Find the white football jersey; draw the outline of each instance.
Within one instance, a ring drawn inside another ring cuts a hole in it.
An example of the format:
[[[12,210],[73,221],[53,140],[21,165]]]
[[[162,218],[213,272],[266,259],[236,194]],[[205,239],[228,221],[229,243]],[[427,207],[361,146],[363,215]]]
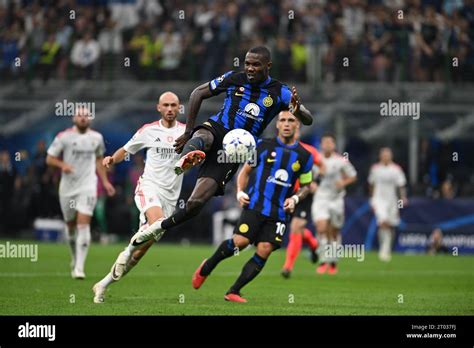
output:
[[[345,197],[345,189],[340,190],[336,186],[336,182],[346,177],[355,177],[357,173],[351,162],[339,154],[334,153],[329,157],[325,157],[323,153],[321,156],[321,162],[324,167],[324,174],[322,177],[315,195],[316,200],[331,200]]]
[[[48,149],[47,154],[58,158],[62,154],[63,161],[72,166],[73,171],[67,174],[63,172],[61,176],[59,191],[59,195],[64,196],[72,196],[84,192],[96,192],[97,188],[96,163],[96,158],[104,155],[105,147],[103,137],[101,134],[89,128],[85,133],[80,133],[75,126],[58,133],[53,142]]]
[[[368,179],[369,184],[373,185],[373,199],[391,202],[396,202],[398,198],[397,193],[397,188],[402,187],[406,185],[406,178],[404,173],[400,166],[394,163],[386,165],[380,163],[372,165]]]
[[[176,201],[179,197],[180,192],[183,179],[183,175],[175,175],[174,168],[176,162],[179,158],[179,154],[176,153],[174,147],[175,140],[185,132],[185,124],[177,122],[173,128],[168,128],[162,125],[161,120],[149,124],[146,124],[138,130],[132,138],[122,147],[129,153],[134,154],[142,149],[147,148],[144,172],[141,179],[159,187],[165,198],[171,201]]]

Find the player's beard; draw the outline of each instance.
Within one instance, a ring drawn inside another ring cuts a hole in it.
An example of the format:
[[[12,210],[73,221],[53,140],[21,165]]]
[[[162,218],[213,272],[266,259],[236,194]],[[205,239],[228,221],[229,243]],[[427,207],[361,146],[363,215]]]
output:
[[[76,126],[80,133],[85,133],[89,127],[89,124],[87,123],[84,125],[77,123],[76,122]]]

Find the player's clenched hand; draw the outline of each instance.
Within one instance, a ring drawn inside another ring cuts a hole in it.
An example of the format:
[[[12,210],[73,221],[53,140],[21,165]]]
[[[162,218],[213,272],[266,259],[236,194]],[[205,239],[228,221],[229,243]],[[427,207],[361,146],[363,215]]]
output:
[[[237,194],[237,199],[242,207],[246,207],[250,202],[250,200],[249,195],[242,191],[239,191]]]
[[[290,106],[290,112],[294,114],[299,108],[301,103],[301,99],[298,94],[295,86],[293,86],[291,90],[292,96],[291,95]]]
[[[104,188],[107,193],[108,196],[111,197],[115,195],[116,191],[112,184],[109,182],[107,182],[103,184]]]
[[[70,165],[66,163],[64,163],[61,168],[62,172],[64,172],[66,174],[72,173],[73,171],[73,167]]]
[[[179,154],[181,153],[186,143],[191,137],[191,132],[186,132],[178,138],[176,140],[174,145],[175,151]]]
[[[110,167],[114,162],[113,157],[111,156],[106,156],[103,160],[102,162],[103,166],[107,168],[108,170]]]
[[[296,205],[296,203],[294,199],[290,197],[291,198],[287,198],[284,203],[284,211],[288,213],[293,213]]]

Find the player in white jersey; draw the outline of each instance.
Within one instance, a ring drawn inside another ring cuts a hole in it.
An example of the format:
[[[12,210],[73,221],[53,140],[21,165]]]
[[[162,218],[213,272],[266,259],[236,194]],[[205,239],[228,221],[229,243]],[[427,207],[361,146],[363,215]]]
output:
[[[173,146],[174,142],[185,132],[185,124],[178,122],[177,118],[180,104],[177,95],[171,92],[165,92],[160,96],[157,106],[157,111],[161,113],[161,120],[142,126],[124,146],[116,151],[113,155],[104,158],[103,163],[107,168],[124,160],[127,154],[134,154],[143,149],[147,148],[144,172],[137,184],[135,192],[135,202],[140,212],[139,232],[158,220],[173,214],[181,191],[183,176],[177,176],[174,171],[175,164],[179,157]],[[95,304],[104,302],[106,288],[112,283],[119,280],[135,266],[153,243],[153,238],[138,246],[129,244],[119,255],[110,272],[93,287]],[[161,238],[162,234],[155,238],[156,242]]]
[[[97,172],[108,195],[111,196],[115,194],[115,190],[108,180],[105,169],[102,165],[103,154],[105,150],[104,140],[101,134],[90,128],[90,114],[87,108],[78,108],[73,118],[74,126],[57,134],[53,142],[47,150],[46,164],[60,168],[62,172],[59,189],[59,199],[63,217],[66,223],[66,237],[70,246],[72,255],[71,270],[72,277],[78,279],[85,279],[84,266],[91,239],[90,223],[97,200]],[[62,156],[62,160],[58,157]]]
[[[403,207],[407,204],[406,183],[406,179],[403,171],[399,165],[395,164],[392,160],[393,155],[390,148],[385,147],[380,150],[379,157],[380,161],[372,166],[369,174],[368,181],[370,186],[371,198],[370,203],[375,214],[378,226],[379,248],[379,258],[383,261],[390,261],[395,228],[400,223],[398,207],[399,208],[398,198],[400,198]]]
[[[336,145],[335,137],[330,134],[325,134],[321,139],[321,149],[322,153],[321,160],[322,166],[320,172],[320,182],[317,190],[314,196],[312,207],[312,216],[315,221],[318,238],[320,242],[319,248],[320,264],[316,270],[318,274],[328,273],[333,274],[337,273],[337,262],[336,251],[341,242],[340,234],[339,233],[344,221],[344,205],[345,187],[355,182],[357,178],[357,174],[355,169],[348,159],[337,153],[335,149]]]

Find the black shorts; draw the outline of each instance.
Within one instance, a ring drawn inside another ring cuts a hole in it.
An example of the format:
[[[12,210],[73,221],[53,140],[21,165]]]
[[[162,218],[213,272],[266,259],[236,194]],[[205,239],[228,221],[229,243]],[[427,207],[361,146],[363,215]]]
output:
[[[286,222],[265,216],[254,210],[244,209],[240,218],[238,221],[233,234],[241,235],[249,239],[251,243],[256,245],[260,242],[268,242],[273,244],[275,250],[281,247],[284,235],[286,231]]]
[[[292,217],[296,217],[310,221],[312,221],[311,213],[313,200],[313,196],[314,195],[310,194],[298,204],[297,204],[294,212],[292,216]]]
[[[213,178],[218,184],[218,189],[214,196],[219,196],[224,194],[225,186],[233,177],[239,168],[240,163],[218,163],[219,150],[222,150],[223,137],[230,131],[226,129],[221,125],[211,120],[209,120],[200,125],[196,126],[193,131],[193,133],[202,128],[209,130],[214,135],[214,140],[211,149],[206,154],[206,159],[200,166],[198,173],[198,178],[205,177]]]

